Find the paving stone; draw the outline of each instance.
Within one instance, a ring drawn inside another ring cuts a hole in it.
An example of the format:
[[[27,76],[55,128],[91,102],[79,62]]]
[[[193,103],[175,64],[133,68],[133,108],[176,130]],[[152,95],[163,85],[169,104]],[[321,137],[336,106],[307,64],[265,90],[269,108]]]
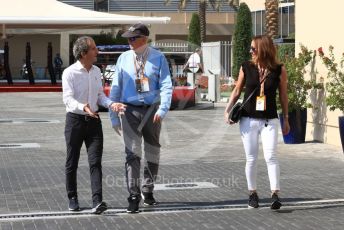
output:
[[[0,139],[2,143],[38,143],[42,147],[29,149],[0,149],[0,218],[0,229],[161,229],[342,229],[343,224],[344,204],[337,199],[344,199],[343,179],[344,171],[343,154],[341,148],[325,144],[312,142],[296,145],[284,145],[280,136],[278,152],[281,169],[281,199],[287,205],[278,212],[273,212],[266,207],[270,201],[269,183],[266,166],[261,150],[258,165],[258,192],[262,202],[265,206],[257,210],[224,207],[230,205],[246,207],[248,195],[245,174],[245,157],[239,133],[238,125],[228,126],[223,123],[223,104],[217,104],[214,110],[194,110],[170,111],[163,124],[161,139],[162,145],[158,183],[179,183],[212,182],[218,188],[169,190],[155,191],[155,196],[159,202],[160,211],[146,211],[133,216],[122,212],[127,208],[127,193],[125,184],[123,142],[113,131],[106,113],[101,113],[105,138],[103,158],[103,197],[111,209],[121,209],[122,213],[87,216],[54,217],[35,219],[5,219],[2,215],[11,214],[62,212],[67,210],[67,201],[64,182],[65,146],[63,133],[65,116],[61,93],[2,93],[0,100],[2,107],[1,119],[18,119],[23,118],[60,120],[60,123],[0,123]],[[91,209],[91,196],[89,171],[85,147],[83,146],[78,169],[78,181],[79,201],[82,208]],[[317,206],[287,206],[292,202],[304,202],[331,198],[333,203]],[[210,210],[211,205],[219,208]]]

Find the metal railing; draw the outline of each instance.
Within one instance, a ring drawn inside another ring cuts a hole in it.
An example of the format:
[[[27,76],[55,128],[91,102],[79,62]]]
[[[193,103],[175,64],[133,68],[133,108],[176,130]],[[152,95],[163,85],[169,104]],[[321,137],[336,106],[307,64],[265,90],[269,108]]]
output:
[[[192,52],[191,48],[190,47],[188,42],[181,41],[179,42],[170,42],[158,41],[156,42],[152,42],[151,44],[152,46],[157,48],[163,52]]]

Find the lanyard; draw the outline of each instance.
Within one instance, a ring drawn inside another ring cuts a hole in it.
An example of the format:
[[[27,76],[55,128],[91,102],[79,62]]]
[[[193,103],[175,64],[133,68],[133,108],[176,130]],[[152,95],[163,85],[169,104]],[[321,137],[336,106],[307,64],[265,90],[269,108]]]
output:
[[[140,79],[140,75],[142,79],[144,75],[144,71],[145,65],[148,57],[148,53],[149,51],[147,47],[146,50],[143,52],[142,57],[142,61],[138,62],[136,58],[135,59],[135,55],[133,55],[134,62],[136,73],[136,78],[139,79]],[[140,73],[141,71],[141,75]]]
[[[261,84],[260,91],[260,96],[264,96],[264,88],[265,79],[269,73],[269,72],[266,68],[262,68],[258,67],[259,76],[260,86]],[[262,80],[263,78],[264,80]]]

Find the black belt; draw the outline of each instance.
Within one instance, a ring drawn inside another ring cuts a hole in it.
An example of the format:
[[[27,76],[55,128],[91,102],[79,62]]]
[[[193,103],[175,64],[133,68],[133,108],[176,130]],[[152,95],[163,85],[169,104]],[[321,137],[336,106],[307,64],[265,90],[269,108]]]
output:
[[[124,103],[125,105],[139,108],[148,108],[152,105],[146,104],[144,104],[136,105],[128,103]]]
[[[70,112],[68,112],[67,115],[72,117],[74,118],[78,118],[76,119],[87,121],[96,120],[100,119],[98,115],[98,118],[95,118],[88,115],[83,115]]]

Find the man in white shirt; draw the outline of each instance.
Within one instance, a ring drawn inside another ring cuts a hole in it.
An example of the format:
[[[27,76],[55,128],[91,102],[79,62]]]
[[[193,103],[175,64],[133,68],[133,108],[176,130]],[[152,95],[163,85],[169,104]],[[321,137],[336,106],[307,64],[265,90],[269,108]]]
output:
[[[199,83],[199,79],[201,75],[204,71],[203,70],[203,66],[201,62],[201,57],[202,51],[200,48],[196,48],[194,53],[190,56],[186,64],[185,63],[184,71],[187,72],[188,85],[194,86],[194,83],[197,87]]]
[[[185,68],[191,72],[196,73],[202,73],[203,71],[203,67],[201,63],[201,59],[200,55],[202,54],[202,50],[200,48],[196,48],[195,52],[190,56],[186,64]]]
[[[93,206],[92,207],[92,213],[96,214],[100,214],[106,210],[107,206],[102,197],[102,170],[101,161],[103,149],[103,132],[100,118],[98,114],[98,104],[117,112],[125,111],[125,105],[118,103],[114,103],[104,95],[101,79],[101,70],[92,64],[96,62],[98,51],[95,42],[91,37],[84,36],[77,39],[73,48],[73,54],[77,61],[66,69],[63,73],[62,77],[63,95],[63,101],[66,106],[65,140],[66,140],[67,153],[65,169],[66,179],[66,188],[69,201],[69,211],[76,211],[80,210],[77,193],[77,171],[80,152],[83,142],[85,142],[90,170],[92,195]]]

